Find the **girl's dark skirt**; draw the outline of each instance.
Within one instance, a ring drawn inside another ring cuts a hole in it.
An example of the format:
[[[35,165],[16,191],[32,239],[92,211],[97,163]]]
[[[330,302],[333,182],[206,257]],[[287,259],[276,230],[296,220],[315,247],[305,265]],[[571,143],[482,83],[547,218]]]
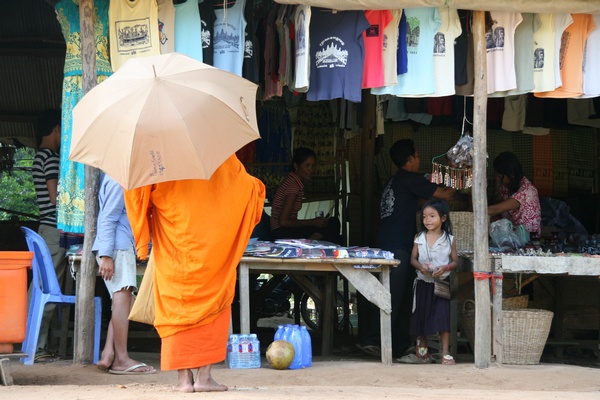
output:
[[[416,303],[416,307],[410,318],[409,331],[412,336],[427,336],[441,332],[450,332],[450,301],[434,295],[434,284],[420,280],[416,280],[416,285],[414,299]]]

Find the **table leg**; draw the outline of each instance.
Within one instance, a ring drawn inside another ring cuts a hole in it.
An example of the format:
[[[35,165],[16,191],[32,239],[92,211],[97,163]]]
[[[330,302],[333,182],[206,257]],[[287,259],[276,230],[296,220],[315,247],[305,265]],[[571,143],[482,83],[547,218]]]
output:
[[[382,363],[386,365],[392,365],[392,348],[391,325],[391,313],[388,313],[382,309],[380,309],[380,320],[381,342],[381,353]],[[386,265],[381,265],[380,282],[388,293],[390,292],[390,268]]]
[[[322,322],[323,326],[322,333],[322,355],[326,356],[331,354],[332,343],[333,339],[333,330],[334,328],[333,321],[335,317],[337,320],[337,311],[334,318],[334,311],[335,304],[334,281],[335,276],[329,272],[324,276],[325,284],[323,307],[323,313]]]
[[[240,330],[242,334],[250,334],[250,306],[249,277],[249,273],[248,264],[241,262],[239,265],[239,277],[238,275],[239,283],[240,309]]]

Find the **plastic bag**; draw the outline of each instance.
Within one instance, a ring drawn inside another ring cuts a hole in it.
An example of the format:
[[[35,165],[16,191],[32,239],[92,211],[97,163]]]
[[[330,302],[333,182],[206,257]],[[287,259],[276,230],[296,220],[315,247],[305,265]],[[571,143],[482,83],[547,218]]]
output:
[[[473,159],[473,138],[467,133],[460,138],[455,145],[448,150],[446,155],[447,155],[448,160],[456,166],[460,167],[467,166],[471,166]]]
[[[490,236],[495,246],[492,247],[507,247],[513,249],[519,249],[522,245],[520,240],[516,233],[513,230],[513,224],[506,218],[490,223]]]

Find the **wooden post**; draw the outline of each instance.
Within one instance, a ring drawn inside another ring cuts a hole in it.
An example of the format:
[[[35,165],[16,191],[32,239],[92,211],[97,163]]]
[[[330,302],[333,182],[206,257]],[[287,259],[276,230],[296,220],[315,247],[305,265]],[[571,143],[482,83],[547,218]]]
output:
[[[475,79],[474,86],[473,136],[474,142],[473,171],[473,187],[472,191],[474,218],[474,236],[481,239],[474,241],[474,271],[490,273],[490,267],[488,253],[487,200],[486,163],[487,148],[486,141],[487,82],[487,68],[485,34],[485,11],[475,11],[473,22],[474,48],[474,57],[475,61],[474,70]],[[491,358],[491,322],[489,280],[475,280],[475,364],[476,368],[488,368]]]
[[[94,298],[96,275],[96,264],[91,249],[93,241],[96,235],[96,223],[98,210],[97,197],[98,192],[99,172],[96,168],[85,166],[85,213],[84,242],[80,272],[77,284],[77,297],[75,310],[74,355],[73,364],[89,364],[93,362],[95,313],[94,312]],[[86,93],[94,87],[97,81],[96,72],[96,51],[94,27],[95,11],[93,0],[80,0],[81,51],[82,59],[82,81],[84,93]]]
[[[372,245],[373,227],[373,179],[375,139],[375,127],[376,97],[367,90],[363,90],[362,102],[364,107],[363,110],[363,122],[361,142],[361,241],[361,245],[369,246]]]

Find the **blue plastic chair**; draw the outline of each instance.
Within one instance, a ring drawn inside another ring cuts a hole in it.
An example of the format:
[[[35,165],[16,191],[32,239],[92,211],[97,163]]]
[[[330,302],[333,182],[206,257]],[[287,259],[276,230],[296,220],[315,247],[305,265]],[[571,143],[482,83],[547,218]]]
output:
[[[24,232],[29,251],[34,253],[32,264],[33,279],[32,283],[32,291],[26,327],[26,336],[21,349],[28,356],[20,359],[25,365],[32,365],[34,362],[44,308],[47,303],[66,304],[76,304],[76,296],[62,294],[48,247],[43,238],[37,232],[25,227],[20,228]],[[94,354],[93,359],[94,364],[98,363],[100,348],[102,299],[95,296]]]

